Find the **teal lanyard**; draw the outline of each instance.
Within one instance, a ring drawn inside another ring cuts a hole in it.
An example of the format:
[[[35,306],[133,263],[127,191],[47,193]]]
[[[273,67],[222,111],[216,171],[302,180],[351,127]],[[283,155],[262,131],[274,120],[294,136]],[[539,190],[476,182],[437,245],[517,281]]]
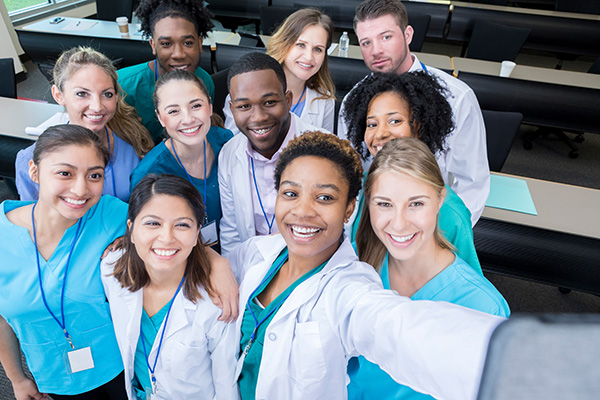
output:
[[[203,200],[206,209],[207,197],[207,173],[206,150],[206,140],[204,140],[204,149],[203,147],[204,153],[204,193]],[[171,136],[171,145],[174,154],[179,164],[184,171],[190,183],[194,185],[191,177],[187,171],[185,167],[178,156]],[[202,225],[207,225],[208,221],[208,217],[207,212],[205,212],[204,219],[204,224]]]
[[[155,371],[165,332],[172,305],[176,296],[181,288],[186,276],[184,276],[181,281],[174,295],[169,304],[168,310],[165,319],[158,346],[157,351],[156,357],[154,361],[153,366],[150,366],[149,357],[145,345],[142,328],[142,319],[140,319],[140,334],[144,353],[148,368],[151,374],[151,379],[153,387],[153,392],[156,393],[157,391],[157,381],[155,375]]]
[[[251,166],[253,177],[254,184],[255,186],[256,192],[262,212],[268,226],[268,234],[270,235],[272,232],[272,227],[274,222],[275,216],[274,214],[273,217],[270,222],[269,220],[263,205],[259,191],[255,174],[255,170],[253,161],[253,157],[250,157],[251,162]]]
[[[37,204],[36,202],[32,208],[32,215],[31,213],[33,235],[36,254],[38,278],[41,294],[44,305],[47,310],[63,331],[65,336],[65,337],[73,350],[74,348],[70,335],[66,329],[64,306],[64,298],[67,276],[71,257],[81,228],[82,218],[79,219],[76,232],[72,242],[68,256],[63,279],[63,284],[61,290],[61,300],[60,304],[61,312],[61,322],[51,310],[47,302],[42,282],[42,276],[37,243],[36,231],[34,217],[34,211]]]

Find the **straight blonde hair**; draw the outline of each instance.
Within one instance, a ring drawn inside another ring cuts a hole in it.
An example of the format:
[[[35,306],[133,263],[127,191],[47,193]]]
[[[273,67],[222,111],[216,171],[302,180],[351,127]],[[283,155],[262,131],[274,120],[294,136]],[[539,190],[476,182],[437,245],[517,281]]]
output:
[[[323,63],[317,73],[307,80],[306,85],[307,87],[316,91],[320,96],[315,99],[326,99],[335,98],[335,87],[329,72],[327,50],[331,45],[333,30],[333,24],[330,17],[316,9],[310,8],[306,8],[297,11],[290,15],[276,31],[267,44],[267,54],[276,59],[282,66],[290,50],[296,43],[301,34],[307,27],[317,25],[323,27],[327,33],[327,41]]]
[[[383,172],[390,171],[405,174],[434,188],[441,197],[445,186],[437,161],[425,143],[415,138],[398,138],[388,142],[376,156],[369,170],[364,189],[364,199],[362,213],[356,235],[356,242],[359,259],[373,266],[379,272],[387,252],[385,245],[379,240],[372,227],[370,217],[369,204],[375,182]],[[434,233],[434,240],[440,248],[454,250],[453,246],[443,235],[436,222],[436,227]]]

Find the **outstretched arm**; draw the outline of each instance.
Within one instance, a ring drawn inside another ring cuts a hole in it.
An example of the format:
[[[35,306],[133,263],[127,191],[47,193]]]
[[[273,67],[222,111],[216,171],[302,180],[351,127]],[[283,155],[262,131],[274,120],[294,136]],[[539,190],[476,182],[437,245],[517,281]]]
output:
[[[215,305],[222,309],[222,314],[218,319],[226,322],[234,322],[237,318],[239,311],[239,297],[238,284],[232,271],[228,260],[209,247],[206,247],[208,257],[212,267],[210,277],[211,283],[214,291],[211,295],[211,299]]]

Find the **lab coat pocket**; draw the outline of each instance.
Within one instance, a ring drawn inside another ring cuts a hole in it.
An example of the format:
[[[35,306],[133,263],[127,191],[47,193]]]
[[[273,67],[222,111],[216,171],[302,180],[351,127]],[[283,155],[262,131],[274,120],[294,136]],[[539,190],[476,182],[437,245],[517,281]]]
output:
[[[206,373],[211,374],[211,362],[206,340],[199,343],[196,341],[191,345],[174,340],[167,342],[169,345],[164,348],[165,354],[168,358],[165,362],[165,366],[169,373],[175,378],[182,381],[198,384],[201,376]]]
[[[311,322],[296,323],[294,338],[292,344],[292,365],[294,366],[295,372],[292,377],[303,385],[308,385],[322,379],[326,372],[326,365],[320,333],[319,324],[316,320]]]

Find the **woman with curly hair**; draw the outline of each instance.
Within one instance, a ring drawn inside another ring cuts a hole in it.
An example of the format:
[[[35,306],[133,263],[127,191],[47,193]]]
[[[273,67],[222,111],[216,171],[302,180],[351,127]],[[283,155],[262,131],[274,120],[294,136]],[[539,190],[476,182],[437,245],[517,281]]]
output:
[[[109,58],[103,54],[89,47],[76,47],[62,53],[54,66],[52,94],[57,103],[65,107],[70,123],[88,128],[100,138],[109,152],[111,157],[105,171],[105,182],[103,194],[111,195],[126,201],[129,196],[129,175],[146,153],[154,146],[147,130],[140,122],[135,109],[124,102],[117,79],[117,72]],[[15,165],[17,187],[21,200],[37,200],[40,186],[29,177],[35,143],[17,154]]]
[[[445,301],[494,315],[508,317],[510,311],[507,302],[493,285],[455,253],[453,247],[440,232],[438,225],[438,216],[447,190],[434,156],[423,142],[415,138],[398,138],[389,142],[379,151],[370,168],[364,190],[365,199],[362,219],[359,225],[356,242],[359,259],[374,266],[381,276],[384,288],[395,290],[398,294],[416,300]],[[348,389],[349,399],[432,399],[427,395],[419,393],[408,387],[397,383],[376,365],[360,357],[349,361],[349,375],[351,379]]]
[[[332,132],[334,127],[335,99],[335,88],[329,73],[327,50],[331,44],[333,31],[333,25],[330,18],[317,9],[307,8],[296,11],[287,18],[272,36],[267,45],[267,53],[278,61],[282,66],[285,72],[287,87],[292,93],[293,97],[290,111],[314,127]],[[234,132],[238,132],[229,104],[230,96],[226,99],[223,112],[226,117],[226,127]]]
[[[144,125],[150,132],[156,144],[162,139],[162,128],[156,116],[152,96],[156,82],[163,74],[176,70],[185,70],[198,76],[204,83],[208,89],[210,96],[214,98],[214,84],[210,75],[199,66],[202,49],[202,43],[214,26],[210,20],[211,14],[203,5],[203,0],[142,0],[135,12],[141,23],[141,30],[145,37],[149,37],[149,42],[156,59],[140,64],[119,70],[119,82],[127,96],[125,100],[137,109]]]
[[[381,281],[373,268],[359,261],[349,239],[343,236],[344,222],[352,213],[361,184],[362,168],[359,157],[348,142],[330,134],[308,132],[290,142],[279,158],[275,172],[276,201],[275,216],[280,233],[252,238],[236,248],[229,257],[233,271],[245,276],[240,288],[240,305],[244,312],[237,322],[241,330],[237,379],[242,399],[346,399],[346,370],[348,359],[362,354],[381,365],[396,380],[441,399],[473,399],[476,393],[490,332],[502,319],[443,302],[414,302],[382,287]]]
[[[365,160],[370,155],[375,156],[387,142],[395,138],[414,137],[424,142],[433,154],[445,151],[444,141],[453,128],[452,111],[444,96],[444,89],[433,76],[420,72],[412,72],[400,75],[394,74],[372,74],[359,83],[346,99],[344,118],[349,129],[348,133],[350,141]],[[450,187],[446,186],[447,193],[440,212],[439,226],[446,239],[455,247],[457,254],[481,274],[481,269],[474,246],[470,212],[463,202]],[[352,228],[352,239],[356,239],[356,232],[363,208],[364,197],[360,195],[359,200],[359,209]]]

